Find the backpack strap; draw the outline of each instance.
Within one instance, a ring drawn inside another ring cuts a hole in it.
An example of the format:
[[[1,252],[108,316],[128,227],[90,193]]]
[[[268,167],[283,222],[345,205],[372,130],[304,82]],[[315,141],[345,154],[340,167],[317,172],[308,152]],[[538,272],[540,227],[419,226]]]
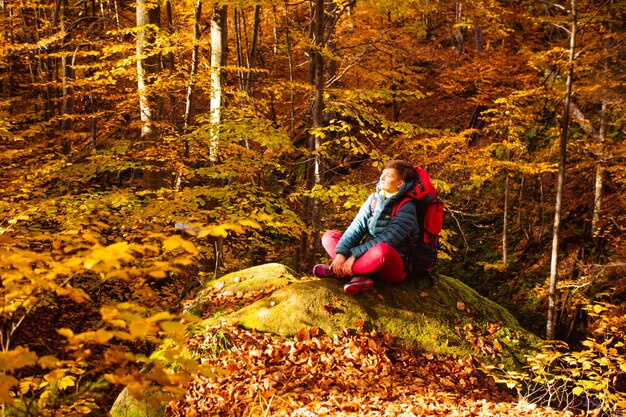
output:
[[[409,197],[404,197],[404,198],[397,202],[393,205],[391,210],[390,217],[393,218],[398,212],[403,205],[409,201],[413,200],[413,198]]]
[[[411,196],[407,196],[402,199],[393,206],[390,214],[392,218],[396,215],[402,206],[409,201],[413,201],[417,204],[422,204],[425,206],[427,205],[437,198],[437,196],[433,194],[427,194],[422,197],[423,198],[417,199]]]

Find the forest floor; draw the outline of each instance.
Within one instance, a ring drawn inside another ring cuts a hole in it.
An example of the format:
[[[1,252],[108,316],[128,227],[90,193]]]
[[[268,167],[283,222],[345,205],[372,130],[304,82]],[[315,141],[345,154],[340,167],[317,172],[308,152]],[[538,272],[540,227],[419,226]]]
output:
[[[429,354],[414,355],[405,349],[395,346],[388,336],[367,332],[330,337],[303,332],[291,340],[283,340],[278,337],[230,327],[222,327],[190,340],[190,348],[200,351],[218,336],[231,347],[218,356],[209,355],[206,360],[223,372],[208,377],[197,375],[189,385],[185,399],[168,405],[167,416],[188,417],[221,415],[228,416],[524,416],[573,416],[573,412],[556,410],[521,401],[504,392],[480,370],[480,364],[472,357],[464,358],[434,357]]]
[[[413,352],[395,343],[392,336],[362,329],[355,331],[344,330],[343,334],[330,336],[313,327],[287,339],[278,336],[245,329],[226,322],[207,329],[189,340],[187,348],[203,356],[202,361],[214,370],[211,375],[196,375],[188,385],[184,398],[167,406],[166,413],[167,417],[228,416],[465,416],[575,416],[573,411],[561,411],[527,402],[507,392],[484,373],[483,364],[474,356],[461,357],[437,356],[427,353]],[[227,304],[235,305],[242,300],[221,300]],[[263,296],[259,293],[253,300]]]

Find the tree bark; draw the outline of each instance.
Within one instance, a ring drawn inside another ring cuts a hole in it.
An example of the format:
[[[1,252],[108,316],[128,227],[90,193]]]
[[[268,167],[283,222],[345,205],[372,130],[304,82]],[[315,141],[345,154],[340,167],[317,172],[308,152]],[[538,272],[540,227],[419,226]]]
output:
[[[505,174],[504,204],[503,211],[503,219],[502,242],[502,261],[504,266],[507,267],[508,265],[508,235],[509,211],[510,175],[508,171]],[[506,157],[507,161],[510,161],[510,149],[507,149],[506,153]]]
[[[558,172],[553,233],[551,256],[551,263],[548,296],[548,306],[546,332],[546,339],[553,340],[556,334],[556,287],[558,276],[558,248],[562,203],[567,151],[567,141],[569,134],[570,104],[571,100],[574,69],[574,62],[576,42],[577,22],[577,17],[576,0],[571,0],[571,20],[569,54],[565,96],[564,101],[564,109],[560,137],[560,152]]]
[[[474,29],[475,37],[475,50],[479,52],[483,50],[483,33],[482,26],[477,22],[479,21],[475,21],[475,31]]]
[[[69,57],[65,54],[63,54],[61,59],[62,73],[62,97],[63,99],[61,111],[62,116],[61,129],[62,131],[67,132],[71,131],[73,123],[70,115],[73,113],[74,104],[70,82],[73,77],[73,71],[70,65],[68,65],[68,61]],[[65,133],[63,136],[62,153],[67,156],[71,151],[72,143],[69,133]]]
[[[136,38],[137,84],[139,99],[139,106],[141,126],[139,149],[145,149],[155,146],[160,140],[160,132],[157,126],[158,110],[156,96],[152,90],[152,86],[157,75],[160,70],[160,57],[154,50],[155,34],[152,25],[158,25],[160,20],[158,4],[151,0],[136,0],[136,17],[137,33]],[[156,166],[160,164],[146,161],[143,176],[147,189],[158,189],[164,185],[164,176]]]
[[[325,15],[324,0],[314,0],[311,11],[313,16],[309,30],[311,41],[311,47],[309,51],[309,81],[314,87],[314,96],[311,110],[312,128],[318,128],[323,125],[322,114],[323,109],[324,73],[324,61],[322,53],[324,38],[324,19]],[[318,238],[320,231],[320,203],[318,198],[312,197],[305,197],[304,221],[309,229],[308,233],[304,231],[300,244],[300,255],[301,269],[305,270],[311,265],[318,246]],[[315,152],[321,144],[321,140],[318,135],[311,134],[308,139],[308,147],[314,157],[306,162],[306,171],[307,189],[312,190],[316,184],[321,183],[321,172],[319,155]]]
[[[202,0],[196,0],[194,18],[194,22],[193,43],[191,61],[190,78],[187,87],[186,102],[184,118],[184,126],[185,131],[189,125],[191,116],[195,78],[198,70],[199,52],[199,40],[201,35],[200,28],[200,22],[202,10]],[[189,153],[187,141],[185,142],[184,147],[185,156]]]
[[[166,25],[166,28],[168,35],[173,35],[174,31],[173,17],[172,12],[172,4],[171,0],[166,0],[165,3]],[[173,52],[168,52],[165,57],[165,65],[168,70],[172,72],[175,70],[175,58]],[[199,21],[199,19],[196,13],[196,17]],[[196,3],[196,8],[198,7]]]
[[[67,61],[71,59],[65,52],[65,48],[61,47],[62,56],[61,59],[62,96],[61,115],[62,119],[61,124],[61,130],[65,132],[62,137],[62,152],[65,156],[70,154],[72,147],[71,135],[69,133],[72,129],[73,123],[70,114],[73,113],[74,103],[72,96],[72,89],[70,84],[73,77],[73,72],[72,67]],[[65,7],[66,3],[63,1],[57,1],[55,6],[53,27],[59,26],[60,31],[65,31]]]
[[[141,125],[141,140],[143,147],[150,146],[156,143],[159,138],[159,132],[155,124],[156,110],[154,101],[150,89],[154,76],[158,71],[158,67],[152,54],[152,45],[154,38],[152,31],[148,25],[158,24],[158,8],[153,5],[151,0],[137,0],[136,5],[136,24],[138,28],[136,41],[137,74],[138,82],[139,104]]]
[[[243,51],[241,28],[241,24],[240,9],[236,7],[233,12],[234,28],[235,47],[236,61],[237,67],[242,69],[237,71],[238,76],[237,77],[239,87],[242,91],[245,90],[245,77],[243,69],[244,68]]]
[[[248,69],[254,69],[256,66],[256,60],[258,52],[258,42],[260,27],[260,14],[261,6],[257,4],[254,7],[253,30],[252,35],[252,41],[249,55],[248,60]],[[247,73],[246,86],[246,92],[251,95],[252,87],[254,81],[254,74],[251,70]]]
[[[209,147],[210,159],[213,163],[218,160],[219,152],[219,126],[221,119],[222,89],[223,75],[222,67],[224,66],[227,55],[227,6],[221,6],[216,3],[213,8],[211,23],[211,96],[210,102],[211,116],[211,130]]]
[[[292,44],[289,21],[286,8],[285,13],[285,32],[287,51],[288,65],[289,73],[290,105],[290,137],[293,137],[295,130],[295,98],[293,85],[294,75],[293,55],[292,48]]]
[[[314,84],[315,88],[315,96],[313,108],[313,126],[315,129],[323,127],[323,115],[324,103],[323,99],[324,91],[325,79],[324,58],[322,52],[324,45],[324,27],[325,19],[324,6],[325,2],[322,0],[316,0],[315,13],[315,40],[314,44],[316,49],[315,58]],[[312,237],[309,244],[309,253],[311,258],[310,265],[317,250],[321,226],[321,203],[319,197],[314,197],[312,209],[312,227],[311,231]],[[322,181],[320,157],[317,151],[321,145],[322,139],[319,135],[313,135],[313,141],[315,154],[314,165],[314,186],[321,184]]]
[[[455,21],[456,27],[453,33],[454,38],[456,47],[456,52],[457,56],[461,56],[464,53],[465,49],[464,30],[461,25],[462,19],[462,3],[458,1],[455,5]]]
[[[598,151],[595,174],[594,197],[594,208],[592,218],[592,227],[591,231],[595,246],[599,249],[601,239],[599,232],[599,223],[602,206],[603,184],[603,177],[605,153],[605,146],[607,123],[607,113],[608,103],[603,94],[601,112],[600,127],[598,137]],[[604,87],[607,88],[607,79],[609,68],[609,50],[606,46],[603,67],[603,79]]]

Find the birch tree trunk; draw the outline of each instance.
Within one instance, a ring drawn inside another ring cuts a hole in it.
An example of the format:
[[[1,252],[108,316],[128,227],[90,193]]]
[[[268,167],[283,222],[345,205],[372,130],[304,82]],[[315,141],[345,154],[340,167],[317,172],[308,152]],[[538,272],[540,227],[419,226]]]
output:
[[[158,24],[158,10],[151,0],[137,0],[136,5],[136,23],[137,27],[136,44],[137,74],[138,83],[139,105],[141,125],[141,141],[143,146],[150,146],[158,141],[159,133],[154,121],[156,114],[155,104],[152,98],[151,90],[152,78],[158,70],[154,61],[151,49],[153,38],[149,25]]]
[[[598,151],[595,174],[594,197],[594,208],[592,218],[592,235],[596,248],[599,248],[601,239],[599,235],[599,223],[602,206],[604,161],[605,155],[605,146],[607,123],[607,111],[608,103],[603,94],[601,112],[600,127],[598,137]],[[604,80],[604,86],[607,87],[607,78],[609,67],[609,56],[608,47],[605,50],[603,74]]]
[[[61,116],[62,114],[61,129],[64,132],[62,142],[62,154],[67,155],[71,152],[72,144],[71,136],[68,132],[72,130],[73,123],[69,115],[73,112],[74,104],[70,82],[73,77],[73,72],[72,68],[69,64],[70,57],[65,53],[65,49],[62,45],[61,50],[62,54],[61,61],[62,95]],[[57,1],[54,13],[54,27],[58,25],[61,32],[65,32],[65,2]]]
[[[219,149],[219,126],[221,119],[222,87],[223,76],[222,75],[222,68],[225,63],[227,55],[226,46],[227,48],[227,6],[221,6],[218,4],[214,4],[211,22],[211,95],[210,103],[211,115],[211,130],[209,148],[210,160],[214,162],[218,161]]]
[[[465,49],[464,31],[461,25],[462,21],[462,3],[458,1],[455,5],[455,19],[456,27],[453,32],[453,36],[455,41],[456,51],[457,56],[461,56],[464,53]]]
[[[71,131],[73,123],[70,115],[73,111],[74,105],[74,101],[72,97],[72,90],[70,84],[70,82],[73,77],[73,73],[72,69],[68,63],[69,57],[65,54],[63,54],[61,59],[62,75],[62,95],[63,99],[61,111],[62,115],[64,116],[61,123],[61,129],[65,132]],[[63,133],[62,154],[67,155],[71,152],[72,144],[69,133]]]
[[[160,10],[155,0],[136,0],[136,21],[137,29],[136,40],[137,84],[141,125],[140,140],[140,148],[144,149],[155,146],[160,141],[160,132],[156,124],[158,113],[157,101],[152,86],[157,75],[160,70],[160,57],[154,50],[155,37],[154,26],[158,26]],[[148,189],[158,189],[164,185],[165,177],[157,166],[163,164],[159,162],[146,162],[143,174],[145,185]]]
[[[293,85],[294,75],[294,68],[293,59],[292,44],[289,21],[286,8],[285,13],[285,34],[286,40],[289,75],[290,103],[290,122],[289,127],[290,137],[293,137],[295,130],[295,97]]]
[[[569,54],[565,96],[564,101],[564,109],[560,137],[560,154],[558,172],[552,245],[551,258],[551,263],[548,296],[548,306],[546,332],[546,339],[553,340],[556,334],[556,291],[558,264],[558,250],[562,203],[564,180],[565,182],[565,170],[567,151],[567,141],[569,134],[570,104],[571,100],[574,69],[574,62],[576,42],[577,22],[577,17],[576,0],[571,0],[571,20]]]

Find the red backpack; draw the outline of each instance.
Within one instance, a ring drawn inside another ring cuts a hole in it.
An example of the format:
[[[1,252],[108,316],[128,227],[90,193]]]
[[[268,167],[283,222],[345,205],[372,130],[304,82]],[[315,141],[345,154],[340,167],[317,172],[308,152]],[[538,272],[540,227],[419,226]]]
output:
[[[427,172],[422,167],[415,167],[418,176],[413,189],[408,192],[403,198],[392,207],[391,218],[397,213],[402,205],[410,201],[416,205],[420,234],[412,251],[412,263],[410,273],[412,275],[427,275],[435,284],[437,280],[437,275],[431,270],[437,258],[438,240],[442,227],[444,208],[443,201],[437,196],[437,192]]]

